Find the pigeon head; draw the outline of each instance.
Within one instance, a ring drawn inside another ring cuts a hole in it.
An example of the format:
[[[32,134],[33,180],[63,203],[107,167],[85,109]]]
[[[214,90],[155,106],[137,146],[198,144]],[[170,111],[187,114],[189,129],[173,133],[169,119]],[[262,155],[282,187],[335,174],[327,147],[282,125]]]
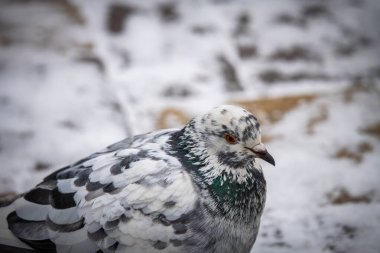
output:
[[[184,128],[181,140],[181,147],[186,151],[187,164],[194,166],[198,166],[198,171],[206,180],[209,179],[210,183],[216,178],[222,175],[230,181],[235,181],[239,183],[245,182],[251,176],[253,171],[261,171],[261,166],[257,163],[256,159],[262,159],[275,166],[275,160],[267,151],[261,140],[260,126],[257,118],[244,109],[236,106],[224,105],[215,108],[203,115],[200,115],[191,120]]]
[[[244,109],[236,106],[225,105],[214,108],[208,113],[195,118],[195,129],[201,137],[209,156],[216,160],[219,164],[228,166],[232,168],[237,168],[246,166],[256,158],[261,158],[275,166],[275,162],[273,158],[267,151],[265,147],[261,142],[261,138],[260,125],[256,117]]]

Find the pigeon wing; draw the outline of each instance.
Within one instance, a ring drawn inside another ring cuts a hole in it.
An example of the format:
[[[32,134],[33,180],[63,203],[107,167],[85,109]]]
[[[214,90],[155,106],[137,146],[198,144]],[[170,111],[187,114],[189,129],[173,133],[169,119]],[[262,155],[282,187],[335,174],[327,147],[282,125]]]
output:
[[[186,224],[194,208],[197,198],[196,192],[189,176],[176,158],[165,152],[165,146],[171,132],[165,131],[127,139],[111,146],[101,152],[96,153],[70,166],[57,171],[44,179],[44,181],[13,203],[14,209],[8,216],[9,229],[20,239],[32,247],[42,252],[96,252],[99,248],[106,252],[124,252],[127,248],[129,252],[153,252],[165,249],[171,252],[176,252],[187,233]]]

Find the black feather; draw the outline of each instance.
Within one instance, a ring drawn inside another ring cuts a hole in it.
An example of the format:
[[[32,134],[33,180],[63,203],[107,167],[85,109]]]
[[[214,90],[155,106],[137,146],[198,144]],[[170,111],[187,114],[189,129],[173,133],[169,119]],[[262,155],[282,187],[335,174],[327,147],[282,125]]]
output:
[[[99,182],[88,182],[86,185],[87,192],[88,191],[94,191],[104,187],[105,185]]]
[[[105,238],[107,235],[102,227],[101,229],[100,229],[93,233],[88,233],[88,237],[92,240],[95,241],[99,241]]]
[[[37,187],[26,193],[24,197],[27,201],[43,205],[46,205],[50,203],[49,198],[50,192],[51,192],[50,190]]]
[[[37,253],[37,251],[29,249],[27,249],[16,247],[0,244],[0,252],[5,253]]]
[[[50,198],[50,203],[54,208],[59,209],[65,209],[70,208],[76,206],[76,204],[74,198],[75,192],[73,193],[63,193],[59,192],[58,188],[55,188],[55,189],[51,191]]]
[[[48,233],[45,221],[31,221],[25,220],[19,217],[15,211],[7,216],[8,227],[11,232],[22,241],[42,253],[56,253],[56,246],[52,241],[48,239]]]
[[[82,219],[78,221],[70,224],[57,224],[54,222],[48,217],[47,216],[46,222],[46,226],[47,224],[48,228],[54,231],[65,232],[72,232],[80,229],[84,227],[84,218],[80,218]]]
[[[77,174],[77,178],[74,182],[75,186],[80,187],[86,185],[86,184],[89,180],[89,176],[92,171],[93,170],[88,168],[81,171]]]

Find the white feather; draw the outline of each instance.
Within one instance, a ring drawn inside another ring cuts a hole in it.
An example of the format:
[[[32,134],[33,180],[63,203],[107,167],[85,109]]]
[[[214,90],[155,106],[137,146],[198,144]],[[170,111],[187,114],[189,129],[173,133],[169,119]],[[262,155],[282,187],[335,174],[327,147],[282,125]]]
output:
[[[42,205],[34,203],[28,201],[23,198],[18,198],[13,204],[15,208],[17,215],[21,218],[26,220],[33,221],[31,220],[38,221],[45,220],[47,216],[50,205]]]

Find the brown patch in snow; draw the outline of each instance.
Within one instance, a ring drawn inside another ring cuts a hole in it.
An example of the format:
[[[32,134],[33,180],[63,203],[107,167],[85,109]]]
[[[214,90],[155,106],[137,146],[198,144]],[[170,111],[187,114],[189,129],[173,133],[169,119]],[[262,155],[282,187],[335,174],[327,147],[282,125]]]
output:
[[[84,18],[81,14],[80,11],[77,6],[70,1],[68,0],[59,0],[57,1],[53,1],[51,2],[55,2],[61,5],[64,11],[69,18],[75,23],[79,25],[85,25],[86,22]]]
[[[380,139],[380,122],[377,122],[377,123],[370,125],[363,129],[362,130],[363,133],[370,135],[377,138],[379,141]]]
[[[371,200],[370,193],[362,195],[357,195],[355,196],[350,194],[346,189],[342,188],[332,193],[328,193],[327,196],[331,204],[336,205],[340,205],[350,203],[369,203]]]
[[[303,102],[311,102],[318,96],[314,94],[307,94],[305,95],[299,95],[287,96],[272,98],[262,98],[255,100],[239,100],[231,101],[231,103],[238,105],[245,108],[258,117],[260,121],[269,123],[273,124],[282,119],[285,114],[295,108]]]
[[[335,152],[334,158],[341,159],[349,159],[357,163],[361,163],[365,154],[373,151],[373,147],[370,143],[366,142],[362,142],[357,145],[355,150],[353,152],[353,150],[346,147],[341,148]]]
[[[176,127],[180,127],[184,125],[188,122],[190,118],[187,114],[182,111],[181,110],[169,107],[165,109],[159,113],[159,116],[156,122],[156,129],[163,129]]]

